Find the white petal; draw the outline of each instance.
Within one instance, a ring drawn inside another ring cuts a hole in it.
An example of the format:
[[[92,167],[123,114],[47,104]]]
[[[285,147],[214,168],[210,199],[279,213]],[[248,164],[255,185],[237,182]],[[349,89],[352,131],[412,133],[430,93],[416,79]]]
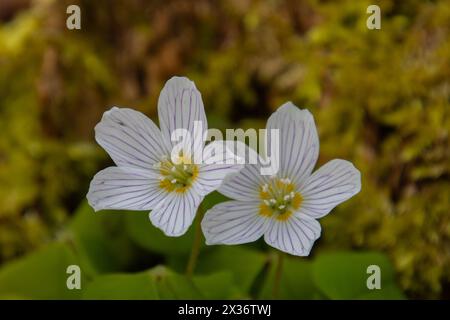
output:
[[[203,162],[204,164],[200,165],[198,179],[200,195],[205,195],[215,190],[220,186],[227,175],[236,173],[244,167],[243,164],[237,163],[234,153],[229,150],[224,141],[214,141],[206,146],[203,153]]]
[[[304,199],[301,207],[301,211],[315,218],[323,217],[327,214],[336,206],[359,192],[361,188],[361,175],[358,169],[355,168],[352,163],[344,160],[337,159],[329,162],[320,168],[306,180],[304,187],[300,191]]]
[[[293,180],[297,186],[301,185],[310,175],[318,159],[319,147],[318,135],[312,114],[307,110],[301,110],[290,102],[288,102],[283,105],[274,113],[270,117],[267,124],[268,149],[270,153],[272,143],[276,143],[274,147],[278,147],[280,162],[279,177],[287,177]],[[279,129],[279,139],[278,143],[270,141],[270,129]]]
[[[150,212],[149,217],[154,226],[158,227],[160,229],[168,236],[174,237],[183,235],[192,223],[202,198],[197,194],[191,190],[190,190],[185,193],[178,193],[174,192],[170,193],[168,199],[164,201],[164,204],[155,209]]]
[[[164,139],[169,146],[177,145],[177,141],[171,141],[171,136],[175,129],[186,129],[191,136],[191,152],[203,148],[203,139],[207,130],[207,121],[201,96],[194,83],[187,78],[183,77],[172,77],[165,85],[161,92],[158,102],[159,123]],[[201,122],[201,129],[194,131],[194,121]]]
[[[267,228],[268,219],[259,214],[259,202],[228,201],[219,204],[207,211],[201,225],[208,245],[217,244],[229,244],[227,245],[247,243],[255,241],[261,237]]]
[[[98,143],[106,150],[113,160],[118,166],[134,167],[144,169],[151,168],[154,163],[160,161],[162,155],[166,155],[169,153],[163,143],[161,133],[157,126],[147,117],[143,114],[137,111],[131,109],[114,107],[105,112],[100,122],[95,128],[95,137]]]
[[[261,159],[258,153],[243,143],[238,141],[226,141],[229,150],[232,150],[231,153],[238,156],[242,160],[245,165],[242,169],[235,173],[230,173],[225,179],[219,189],[221,193],[232,199],[245,201],[260,200],[259,195],[260,187],[266,183],[269,177],[261,174]]]
[[[296,213],[284,221],[273,220],[268,230],[265,234],[264,238],[267,244],[284,252],[298,256],[308,256],[313,245],[316,239],[320,238],[321,227],[318,221],[306,215],[298,213]]]
[[[267,177],[260,174],[260,165],[245,165],[245,167],[237,173],[228,175],[218,190],[221,193],[228,197],[236,200],[247,201],[255,201],[260,199],[259,192],[262,185],[267,182]]]
[[[97,173],[91,182],[87,197],[89,203],[96,211],[104,209],[148,210],[152,209],[162,202],[167,194],[159,188],[158,174],[151,171],[128,167],[109,167]]]

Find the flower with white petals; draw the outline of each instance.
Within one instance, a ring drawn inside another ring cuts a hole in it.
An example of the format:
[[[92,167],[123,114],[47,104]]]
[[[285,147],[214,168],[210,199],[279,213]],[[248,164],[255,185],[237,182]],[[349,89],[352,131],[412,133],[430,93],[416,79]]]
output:
[[[204,140],[206,136],[207,122],[201,95],[191,80],[181,77],[174,77],[165,84],[158,101],[158,110],[160,129],[145,115],[131,109],[114,107],[105,113],[95,128],[95,140],[107,151],[116,165],[105,169],[97,173],[91,182],[87,198],[90,205],[96,210],[109,209],[150,210],[150,221],[168,236],[179,236],[185,233],[192,223],[198,207],[204,196],[218,188],[227,174],[238,171],[243,166],[223,161],[207,161],[220,142],[216,141],[204,146]],[[179,143],[173,142],[173,133],[182,129],[191,139],[188,148],[183,148],[174,155],[173,150]],[[196,154],[203,155],[200,162],[193,160]],[[202,124],[199,131],[193,123]]]
[[[269,177],[260,174],[260,164],[246,165],[241,171],[226,178],[219,191],[233,200],[216,205],[206,213],[201,225],[207,244],[240,244],[255,241],[262,236],[269,245],[292,255],[305,256],[309,254],[315,240],[320,237],[321,229],[318,219],[328,214],[335,206],[351,197],[360,191],[361,185],[360,173],[350,162],[338,159],[330,161],[313,173],[312,172],[318,158],[319,142],[316,128],[313,117],[309,111],[299,109],[289,102],[279,108],[268,120],[267,129],[278,129],[280,138],[279,149],[279,169],[277,174]],[[271,137],[267,136],[267,149],[270,150]]]

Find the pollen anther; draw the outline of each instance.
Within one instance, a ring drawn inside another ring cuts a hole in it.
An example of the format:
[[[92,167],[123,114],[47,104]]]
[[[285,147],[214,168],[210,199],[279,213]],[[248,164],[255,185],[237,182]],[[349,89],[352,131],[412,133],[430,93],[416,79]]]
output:
[[[268,217],[272,217],[280,221],[285,221],[295,212],[299,209],[303,199],[299,192],[297,191],[295,186],[290,178],[278,178],[275,176],[271,176],[270,182],[260,186],[260,197],[262,201],[260,207],[260,215]]]
[[[159,170],[161,175],[160,178],[160,187],[165,190],[169,192],[184,192],[189,189],[192,184],[196,179],[198,175],[198,169],[197,165],[190,163],[190,159],[186,159],[182,156],[174,162],[170,160],[162,161]],[[167,156],[162,158],[168,159]]]

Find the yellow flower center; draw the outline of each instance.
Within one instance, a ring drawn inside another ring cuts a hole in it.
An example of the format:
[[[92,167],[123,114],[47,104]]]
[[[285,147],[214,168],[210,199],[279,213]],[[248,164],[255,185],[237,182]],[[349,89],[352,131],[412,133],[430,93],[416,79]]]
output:
[[[295,185],[287,178],[271,178],[269,182],[260,187],[260,195],[261,201],[259,214],[268,217],[273,217],[278,220],[283,221],[287,220],[291,216],[293,212],[299,209],[303,200],[301,194],[295,190]]]
[[[155,164],[155,168],[158,168],[161,174],[159,186],[163,189],[169,192],[174,192],[181,193],[186,192],[193,183],[198,176],[199,171],[198,166],[192,163],[190,158],[184,157],[181,154],[175,162],[174,162],[166,157],[162,161]]]

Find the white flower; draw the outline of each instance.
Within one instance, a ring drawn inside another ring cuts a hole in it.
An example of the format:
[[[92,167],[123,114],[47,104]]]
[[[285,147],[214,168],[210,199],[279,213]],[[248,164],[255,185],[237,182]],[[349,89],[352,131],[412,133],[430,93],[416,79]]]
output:
[[[279,108],[268,120],[267,129],[279,129],[280,144],[279,142],[280,161],[278,173],[274,176],[268,177],[260,174],[260,165],[246,165],[241,171],[226,178],[218,191],[235,200],[218,204],[207,212],[202,222],[202,228],[208,244],[240,244],[255,241],[263,235],[266,242],[273,247],[293,255],[308,256],[313,244],[320,237],[321,227],[317,219],[326,215],[337,205],[359,192],[361,187],[360,172],[348,161],[336,159],[329,162],[312,174],[319,153],[319,141],[313,117],[309,111],[299,109],[289,102]],[[270,135],[268,135],[268,150],[270,150]]]
[[[95,139],[109,154],[117,166],[107,168],[97,173],[91,182],[87,198],[89,203],[95,210],[110,209],[151,210],[150,217],[151,222],[169,236],[179,236],[185,233],[192,222],[198,207],[204,196],[218,188],[227,174],[241,169],[242,165],[230,164],[217,164],[222,162],[208,161],[208,157],[220,141],[204,145],[204,139],[207,128],[207,122],[201,96],[194,83],[186,78],[174,77],[165,84],[158,101],[158,109],[160,129],[145,115],[131,109],[114,107],[105,113],[95,129]],[[175,158],[171,154],[177,143],[171,141],[171,135],[177,129],[186,129],[192,138],[191,152],[184,149]],[[203,154],[203,162],[192,161],[194,154]],[[202,125],[201,133],[194,129],[194,121],[200,121]]]

